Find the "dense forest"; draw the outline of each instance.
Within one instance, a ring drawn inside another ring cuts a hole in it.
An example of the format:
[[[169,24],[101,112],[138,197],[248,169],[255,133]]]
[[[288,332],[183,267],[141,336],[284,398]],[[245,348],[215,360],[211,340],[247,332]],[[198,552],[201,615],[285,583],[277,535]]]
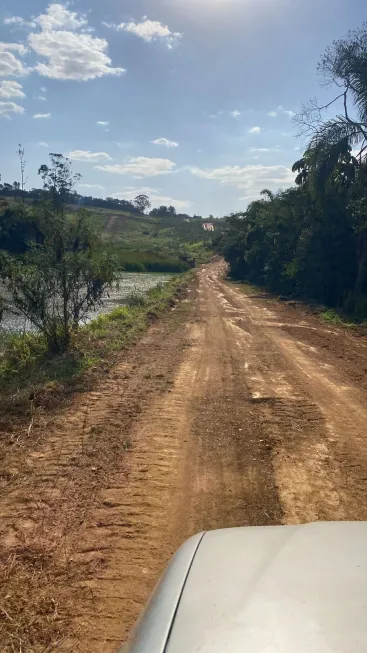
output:
[[[260,200],[252,202],[244,213],[233,214],[226,219],[225,229],[219,239],[218,246],[228,262],[232,276],[237,279],[245,279],[285,295],[303,297],[340,308],[361,318],[367,316],[367,63],[367,25],[351,33],[346,38],[334,42],[322,56],[318,69],[325,83],[336,93],[325,106],[319,106],[316,100],[310,101],[296,119],[300,135],[309,142],[303,157],[294,164],[295,187],[275,193],[265,189]],[[335,115],[329,116],[334,107]]]

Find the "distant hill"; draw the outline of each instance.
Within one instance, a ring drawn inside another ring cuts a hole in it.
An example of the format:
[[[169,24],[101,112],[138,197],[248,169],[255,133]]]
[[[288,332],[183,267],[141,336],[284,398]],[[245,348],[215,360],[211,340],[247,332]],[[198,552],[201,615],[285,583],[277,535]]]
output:
[[[117,255],[122,267],[127,270],[170,271],[180,271],[208,260],[212,253],[212,242],[223,223],[217,219],[211,218],[205,220],[199,216],[175,213],[173,207],[160,207],[166,212],[159,216],[160,209],[154,209],[151,215],[141,214],[133,202],[109,198],[105,200],[71,193],[68,200],[70,211],[74,211],[78,208],[85,208],[90,212],[95,228],[101,235],[103,242]],[[12,207],[22,195],[18,183],[13,185],[0,183],[0,201]],[[43,193],[42,189],[33,189],[25,193],[26,206],[30,206],[42,199]],[[205,229],[203,225],[209,222],[214,225],[214,233]],[[172,208],[173,212],[167,213]]]
[[[211,253],[211,245],[216,233],[205,231],[203,227],[204,222],[209,222],[199,218],[184,218],[177,215],[161,217],[146,215],[138,215],[116,210],[97,208],[90,208],[96,228],[100,232],[105,243],[110,245],[117,253],[124,267],[130,267],[130,263],[134,262],[141,263],[150,270],[149,261],[169,260],[182,262],[184,267],[207,260]],[[220,228],[220,220],[209,220],[214,224],[217,232]]]

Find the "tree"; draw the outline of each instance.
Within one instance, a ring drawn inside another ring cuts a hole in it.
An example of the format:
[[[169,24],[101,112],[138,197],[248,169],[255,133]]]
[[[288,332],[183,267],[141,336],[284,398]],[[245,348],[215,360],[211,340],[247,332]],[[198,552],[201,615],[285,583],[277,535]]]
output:
[[[21,191],[21,208],[23,216],[25,215],[25,187],[27,180],[25,176],[26,161],[25,160],[25,151],[21,144],[19,143],[17,153],[19,157],[20,165],[21,183],[18,182],[18,187]]]
[[[147,195],[143,194],[139,194],[136,198],[135,197],[134,204],[138,210],[142,213],[143,213],[151,207],[151,203]]]
[[[358,158],[366,158],[367,142],[367,22],[359,29],[348,33],[346,38],[334,41],[333,45],[328,47],[322,57],[318,67],[319,73],[323,76],[324,85],[329,87],[334,85],[338,88],[337,95],[323,106],[318,105],[317,100],[311,100],[296,118],[302,133],[311,136],[311,148],[334,145],[346,138],[350,146],[359,146]],[[334,105],[339,112],[334,118],[328,119],[323,118],[325,111]]]
[[[356,295],[362,293],[366,275],[367,251],[367,192],[365,184],[361,180],[366,180],[367,154],[367,22],[360,29],[350,32],[346,38],[335,41],[325,52],[319,64],[319,71],[323,77],[325,85],[338,87],[337,95],[325,105],[319,106],[316,100],[311,101],[297,118],[302,133],[312,137],[303,159],[295,164],[294,169],[299,173],[296,180],[298,184],[309,183],[311,191],[319,195],[329,187],[342,189],[350,195],[348,204],[351,223],[355,232],[356,274],[354,291]],[[335,117],[324,119],[324,112],[333,106],[339,108],[339,112]]]
[[[263,189],[260,193],[260,195],[266,198],[269,202],[273,202],[275,198],[275,195],[271,190],[267,189]]]
[[[168,207],[164,205],[161,205],[161,206],[151,211],[150,214],[153,217],[173,217],[177,215],[176,210],[174,206],[170,206]]]
[[[33,210],[33,217],[42,236],[41,242],[32,241],[27,252],[21,257],[12,256],[8,253],[2,251],[1,260],[1,272],[11,294],[13,306],[31,321],[45,337],[51,354],[58,354],[69,349],[72,335],[89,310],[101,302],[105,291],[113,284],[117,273],[117,266],[114,257],[101,252],[99,240],[91,225],[89,212],[83,209],[72,215],[66,212],[66,202],[79,176],[72,173],[70,162],[60,155],[51,154],[51,166],[43,165],[40,169],[44,182],[44,201]]]
[[[57,214],[63,214],[65,209],[66,203],[70,196],[76,184],[80,181],[81,177],[79,173],[74,174],[71,170],[71,161],[63,156],[62,154],[50,153],[50,164],[40,166],[38,173],[43,181],[43,188],[45,192],[45,199],[52,206],[52,210]]]

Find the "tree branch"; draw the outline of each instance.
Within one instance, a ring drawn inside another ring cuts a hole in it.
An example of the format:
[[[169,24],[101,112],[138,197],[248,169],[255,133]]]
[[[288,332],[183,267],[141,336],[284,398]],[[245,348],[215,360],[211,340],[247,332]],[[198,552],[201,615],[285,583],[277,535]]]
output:
[[[320,111],[324,110],[328,108],[333,104],[339,99],[345,95],[346,91],[343,91],[341,94],[336,97],[331,101],[325,105],[320,107],[318,107],[316,108]]]

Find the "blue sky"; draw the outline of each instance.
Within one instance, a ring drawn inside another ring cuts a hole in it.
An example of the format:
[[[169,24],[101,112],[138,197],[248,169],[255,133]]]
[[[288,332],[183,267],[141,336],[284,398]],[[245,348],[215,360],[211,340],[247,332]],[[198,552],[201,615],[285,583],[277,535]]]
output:
[[[28,187],[40,186],[37,168],[48,160],[48,152],[59,152],[72,158],[75,170],[84,176],[77,191],[102,197],[113,196],[130,199],[142,191],[150,195],[153,205],[174,204],[178,210],[216,216],[243,209],[266,187],[274,190],[291,185],[293,178],[290,168],[303,144],[296,136],[292,116],[309,97],[329,97],[331,92],[322,88],[316,72],[317,61],[327,45],[367,19],[366,0],[195,0],[77,0],[67,3],[49,3],[39,0],[13,0],[2,4],[0,19],[0,171],[3,181],[19,180],[19,166],[15,152],[20,142],[26,150]]]

